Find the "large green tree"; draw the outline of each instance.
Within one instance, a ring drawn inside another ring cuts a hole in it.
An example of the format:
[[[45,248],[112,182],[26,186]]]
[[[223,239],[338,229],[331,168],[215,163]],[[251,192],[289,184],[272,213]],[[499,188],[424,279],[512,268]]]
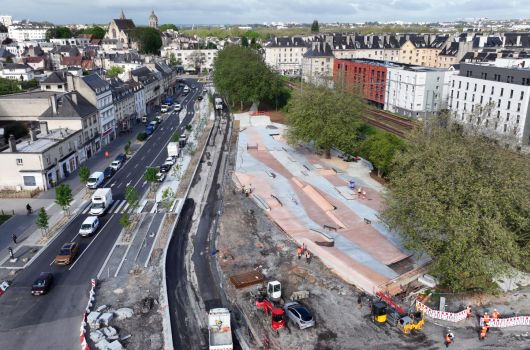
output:
[[[162,32],[166,31],[170,29],[175,30],[173,31],[178,31],[178,27],[176,25],[172,24],[163,24],[159,26],[159,30]]]
[[[67,27],[63,27],[59,26],[61,27],[56,27],[48,29],[46,32],[46,38],[47,40],[57,38],[61,39],[72,38],[73,34],[71,30]]]
[[[139,50],[141,53],[148,54],[159,54],[160,50],[162,46],[162,41],[160,33],[157,29],[153,28],[145,27],[136,27],[132,33],[132,37],[134,41],[138,42]]]
[[[365,125],[360,119],[366,105],[358,96],[345,92],[330,89],[326,87],[309,84],[304,84],[303,91],[296,91],[287,105],[287,119],[288,127],[287,138],[290,144],[308,143],[312,142],[317,150],[324,151],[328,156],[330,150],[334,147],[346,152],[352,152],[362,138],[362,131]]]
[[[102,28],[102,27],[94,25],[94,26],[80,30],[78,34],[88,34],[92,35],[93,38],[98,39],[103,39],[106,33],[105,29]]]
[[[368,136],[365,140],[361,142],[358,150],[362,157],[368,159],[374,166],[377,169],[379,177],[390,172],[395,156],[399,151],[404,151],[406,145],[404,140],[392,134],[377,130]]]
[[[275,99],[283,94],[283,84],[278,75],[267,66],[260,55],[256,51],[246,47],[236,46],[231,46],[226,47],[219,52],[214,64],[214,82],[216,87],[221,94],[226,97],[231,105],[238,103],[242,109],[243,105],[261,101],[270,101],[274,103]]]
[[[111,78],[115,78],[117,77],[124,72],[124,68],[123,68],[119,66],[111,66],[113,67],[109,68],[106,72],[107,77]]]
[[[514,153],[497,145],[475,133],[465,134],[449,127],[443,128],[430,123],[426,128],[414,132],[406,149],[397,156],[391,173],[387,205],[382,217],[389,227],[401,234],[407,247],[418,253],[425,253],[433,260],[429,266],[432,274],[440,279],[441,283],[454,291],[477,290],[491,291],[495,288],[494,279],[503,275],[513,267],[528,271],[530,266],[530,159],[526,156]]]
[[[64,184],[61,184],[55,188],[56,196],[56,203],[61,206],[61,207],[65,213],[69,214],[69,210],[71,203],[73,199],[72,191],[69,185],[62,183]]]
[[[320,31],[319,22],[316,20],[314,20],[311,26],[311,32],[314,33],[318,33]]]

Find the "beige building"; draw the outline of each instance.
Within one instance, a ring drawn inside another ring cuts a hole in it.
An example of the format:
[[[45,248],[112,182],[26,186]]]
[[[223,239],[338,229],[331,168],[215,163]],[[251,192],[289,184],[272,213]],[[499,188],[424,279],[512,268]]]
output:
[[[279,38],[274,38],[264,46],[265,58],[265,63],[278,72],[283,75],[292,76],[301,76],[302,62],[304,55],[308,50],[308,44],[302,37],[277,37]]]
[[[134,47],[133,43],[131,39],[131,31],[136,28],[134,23],[131,19],[127,19],[123,11],[122,11],[119,19],[113,19],[110,24],[105,35],[104,39],[108,39],[115,43],[118,49],[125,49]]]
[[[429,35],[409,37],[408,39],[400,48],[397,62],[406,64],[419,65],[426,67],[432,67],[434,68],[438,67],[438,56],[447,42],[449,36],[443,36],[433,37]]]
[[[302,78],[304,82],[309,82],[315,84],[331,84],[333,75],[333,69],[334,57],[330,47],[327,43],[317,42],[313,42],[311,48],[304,54],[302,62]]]
[[[13,136],[9,138],[9,148],[0,153],[0,162],[4,165],[3,170],[0,174],[0,183],[3,189],[19,190],[24,189],[31,190],[35,189],[46,190],[50,188],[53,182],[63,178],[76,169],[79,164],[77,150],[81,141],[81,130],[57,129],[37,135],[34,129],[30,131],[30,139],[17,144]]]

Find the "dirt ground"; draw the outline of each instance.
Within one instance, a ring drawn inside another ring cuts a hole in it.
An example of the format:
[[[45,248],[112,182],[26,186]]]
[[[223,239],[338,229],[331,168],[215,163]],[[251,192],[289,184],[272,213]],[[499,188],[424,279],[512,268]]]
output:
[[[120,338],[131,335],[131,337],[121,342],[126,349],[149,350],[159,350],[163,348],[162,322],[161,311],[158,300],[160,277],[159,267],[152,267],[146,270],[141,268],[125,277],[120,276],[102,282],[96,292],[96,303],[94,309],[102,305],[106,305],[115,310],[124,307],[131,308],[134,312],[131,318],[119,321],[115,319],[111,322],[111,326],[117,329]]]

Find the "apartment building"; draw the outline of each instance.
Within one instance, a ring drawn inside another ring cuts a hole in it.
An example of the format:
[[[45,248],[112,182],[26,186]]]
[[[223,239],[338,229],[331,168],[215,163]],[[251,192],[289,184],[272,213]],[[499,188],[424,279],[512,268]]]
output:
[[[136,118],[135,112],[136,108],[135,93],[133,87],[127,83],[125,83],[119,79],[113,78],[115,79],[110,79],[110,83],[112,94],[116,123],[116,128],[118,132],[123,132],[129,130],[132,126]]]
[[[447,98],[449,90],[449,83],[450,75],[455,73],[454,69],[440,69],[409,65],[391,64],[387,66],[386,95],[384,109],[396,113],[413,118],[419,119],[428,117],[438,112],[447,106]]]
[[[330,85],[333,75],[333,68],[334,58],[333,53],[329,44],[324,42],[313,42],[311,48],[303,55],[302,62],[302,77],[304,82],[308,82],[319,85],[319,84]]]
[[[435,36],[427,34],[425,35],[413,35],[409,36],[404,44],[400,48],[397,62],[407,64],[419,65],[427,67],[438,67],[438,56],[449,38],[449,36]]]
[[[499,140],[503,145],[530,150],[530,129],[529,116],[530,94],[530,69],[518,65],[511,67],[500,67],[493,64],[461,64],[459,74],[451,76],[450,83],[449,108],[452,112],[452,116],[456,122],[466,126],[478,128],[483,134]]]
[[[149,68],[144,66],[130,72],[131,79],[141,84],[144,88],[144,97],[146,108],[146,112],[149,113],[156,108],[156,106],[160,105],[160,97],[162,94],[161,82],[160,81],[157,73],[152,72]]]
[[[8,27],[8,37],[15,41],[19,43],[26,41],[46,41],[46,31],[52,27],[42,25],[27,23],[21,23],[19,24],[13,24]]]
[[[189,45],[189,47],[185,48],[176,47],[170,46],[162,48],[161,52],[161,56],[169,60],[173,54],[178,63],[183,66],[185,71],[194,72],[197,70],[203,71],[204,70],[211,71],[213,68],[214,61],[218,54],[218,49],[198,48],[198,45]]]
[[[24,81],[34,80],[34,73],[33,69],[29,66],[25,64],[11,63],[0,63],[0,77],[13,80]]]
[[[301,76],[302,72],[302,62],[304,54],[309,50],[308,45],[302,37],[276,37],[264,45],[264,51],[265,63],[281,74],[288,76]]]

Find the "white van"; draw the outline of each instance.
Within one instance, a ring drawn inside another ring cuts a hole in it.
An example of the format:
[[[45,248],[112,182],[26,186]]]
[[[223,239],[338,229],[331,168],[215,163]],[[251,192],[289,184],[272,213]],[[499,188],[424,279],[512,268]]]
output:
[[[98,228],[99,226],[99,221],[98,217],[94,216],[89,216],[83,222],[79,231],[79,235],[84,237],[88,237],[94,234]]]
[[[94,172],[89,178],[86,185],[89,189],[95,189],[99,187],[104,181],[105,177],[103,172]]]

